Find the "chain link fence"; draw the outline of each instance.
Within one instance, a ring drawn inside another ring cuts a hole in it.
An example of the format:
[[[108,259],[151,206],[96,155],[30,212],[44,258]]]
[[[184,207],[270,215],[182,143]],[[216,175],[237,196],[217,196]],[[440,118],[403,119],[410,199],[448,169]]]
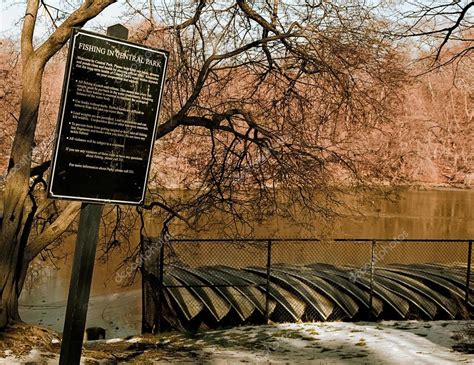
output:
[[[443,319],[468,318],[473,308],[471,270],[472,240],[420,240],[408,239],[403,234],[393,240],[355,239],[340,239],[322,240],[311,238],[285,239],[176,239],[160,240],[149,238],[143,244],[143,251],[154,246],[156,254],[144,262],[142,269],[143,287],[143,332],[157,332],[172,328],[190,330],[272,322],[398,319]]]

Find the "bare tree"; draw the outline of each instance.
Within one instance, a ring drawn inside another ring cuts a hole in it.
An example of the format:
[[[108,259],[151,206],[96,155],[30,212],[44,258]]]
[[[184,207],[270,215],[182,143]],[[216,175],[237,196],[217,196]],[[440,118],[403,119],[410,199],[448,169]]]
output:
[[[153,25],[135,34],[136,39],[172,49],[167,92],[164,99],[164,121],[159,127],[157,137],[163,145],[158,150],[157,161],[161,161],[159,151],[173,151],[189,169],[179,184],[192,188],[194,193],[173,203],[168,197],[151,194],[155,202],[178,209],[191,220],[199,217],[201,212],[219,211],[228,217],[229,232],[272,214],[292,216],[296,204],[314,214],[331,217],[341,200],[336,197],[350,186],[358,187],[386,179],[387,165],[377,158],[381,140],[385,140],[384,127],[389,123],[398,98],[398,88],[404,82],[403,61],[389,43],[382,38],[383,22],[376,19],[368,8],[331,3],[309,2],[304,5],[276,1],[272,3],[238,1],[224,5],[199,3],[170,8],[163,5],[158,13],[169,26]],[[161,163],[154,187],[166,186],[171,172],[163,174],[167,167],[173,169],[176,164]],[[179,14],[186,14],[186,19],[179,19]]]
[[[68,40],[72,27],[82,26],[116,0],[87,0],[64,21],[45,42],[35,48],[33,44],[33,37],[40,4],[40,0],[28,0],[21,35],[22,89],[19,118],[11,152],[3,196],[4,207],[1,231],[0,246],[1,255],[0,262],[0,328],[4,328],[11,320],[19,319],[18,310],[18,298],[29,262],[45,247],[57,238],[75,218],[79,208],[79,203],[69,204],[58,216],[56,220],[40,235],[36,236],[33,240],[29,240],[31,226],[38,208],[31,200],[32,177],[44,174],[44,169],[32,169],[31,158],[41,96],[42,79],[45,66],[52,56],[57,53]]]

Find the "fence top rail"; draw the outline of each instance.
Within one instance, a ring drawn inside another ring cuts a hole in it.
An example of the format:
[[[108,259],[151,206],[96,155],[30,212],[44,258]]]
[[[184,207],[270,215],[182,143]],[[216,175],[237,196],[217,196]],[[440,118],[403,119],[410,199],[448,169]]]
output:
[[[474,239],[415,239],[379,238],[330,238],[326,239],[314,238],[263,238],[258,238],[201,238],[172,238],[168,240],[171,242],[187,242],[191,243],[210,242],[228,242],[235,243],[258,242],[286,242],[290,241],[303,242],[325,242],[329,241],[342,242],[390,242],[394,241],[399,242],[437,242],[441,243],[458,242],[466,243],[473,242]]]

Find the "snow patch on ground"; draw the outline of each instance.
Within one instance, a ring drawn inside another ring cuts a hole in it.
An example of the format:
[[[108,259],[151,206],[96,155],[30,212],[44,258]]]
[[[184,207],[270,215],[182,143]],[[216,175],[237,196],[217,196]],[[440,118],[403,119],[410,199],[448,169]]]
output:
[[[469,326],[474,326],[474,321],[386,321],[382,322],[330,322],[278,324],[263,326],[246,326],[224,330],[211,330],[192,334],[174,333],[162,334],[156,337],[149,336],[96,341],[89,341],[84,345],[93,344],[94,350],[109,354],[112,359],[118,356],[127,357],[126,350],[133,351],[134,363],[163,364],[201,363],[208,364],[233,364],[243,362],[254,364],[384,364],[392,365],[407,364],[474,364],[474,355],[454,351],[452,346],[458,343],[459,334]],[[0,352],[0,364],[20,364],[35,361],[42,364],[57,364],[58,354],[46,354],[34,349],[29,354],[20,358],[13,357],[11,351]],[[88,352],[82,363],[93,360]]]
[[[437,364],[474,363],[474,356],[453,351],[452,347],[456,342],[451,337],[470,322],[454,321],[426,322],[410,321],[406,322],[386,321],[378,323],[361,322],[357,323],[339,322],[306,323],[302,324],[279,324],[271,326],[242,327],[225,331],[209,331],[201,334],[195,343],[203,346],[199,352],[203,361],[215,364],[231,364],[239,362],[283,364],[339,364],[343,363],[358,364]],[[174,362],[170,358],[169,363]]]
[[[109,344],[112,343],[116,343],[121,342],[124,340],[120,338],[112,338],[114,339],[109,339],[104,342]]]
[[[127,340],[128,343],[137,343],[141,341],[140,337],[134,337],[132,338]]]
[[[37,365],[35,364],[48,365],[57,365],[59,361],[59,356],[55,354],[38,350],[39,349],[32,349],[29,353],[23,356],[19,357],[13,356],[13,352],[8,350],[3,352],[6,354],[2,357],[0,351],[0,364],[15,365],[21,365],[30,364]]]

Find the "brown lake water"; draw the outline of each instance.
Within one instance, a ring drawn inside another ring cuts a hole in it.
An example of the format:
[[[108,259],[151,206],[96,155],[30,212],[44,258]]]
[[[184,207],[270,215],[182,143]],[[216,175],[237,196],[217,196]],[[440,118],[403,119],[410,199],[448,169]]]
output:
[[[438,189],[423,190],[402,190],[397,201],[376,200],[370,209],[366,210],[364,216],[348,216],[337,220],[331,228],[322,228],[321,223],[316,221],[308,227],[302,227],[283,219],[275,218],[254,227],[256,237],[319,237],[324,234],[328,237],[355,238],[392,238],[401,237],[405,239],[474,239],[474,190]],[[131,287],[118,287],[114,279],[116,265],[121,260],[118,256],[105,263],[96,263],[93,280],[87,325],[107,328],[108,336],[133,334],[140,332],[141,305],[140,290],[141,285],[138,278]],[[59,263],[58,268],[42,263],[35,263],[36,278],[23,292],[20,299],[22,317],[26,321],[45,325],[62,332],[65,305],[72,262],[72,254],[68,259]],[[275,243],[273,249],[274,263],[282,262],[300,264],[316,262],[362,266],[370,259],[370,244],[324,242],[317,245],[292,241],[287,244]],[[384,251],[382,263],[409,262],[467,262],[467,244],[437,243],[411,243],[401,240],[391,247],[389,242],[377,245],[377,253]],[[186,263],[193,266],[219,264],[234,266],[265,265],[265,252],[257,248],[241,248],[210,243],[198,245],[183,245],[178,248]],[[147,223],[148,234],[154,235],[159,233],[159,225],[151,219]],[[199,235],[209,237],[221,237],[221,230],[210,230]],[[74,236],[68,244],[71,252],[74,245]],[[194,237],[193,232],[188,232],[187,236]]]

